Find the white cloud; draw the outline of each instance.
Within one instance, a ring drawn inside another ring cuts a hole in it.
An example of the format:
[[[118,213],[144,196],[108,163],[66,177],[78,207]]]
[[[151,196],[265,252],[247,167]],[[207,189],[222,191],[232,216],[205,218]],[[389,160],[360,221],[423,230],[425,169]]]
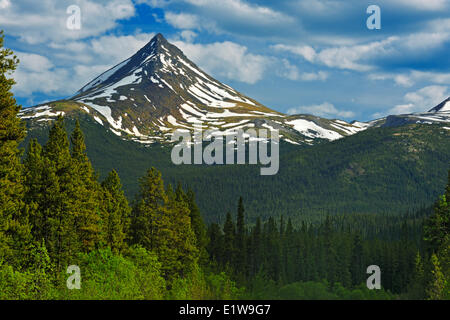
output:
[[[328,73],[323,71],[313,72],[300,72],[297,66],[293,65],[286,59],[277,60],[276,58],[272,58],[273,60],[273,64],[276,70],[277,75],[284,78],[291,80],[314,81],[318,81],[316,80],[323,81],[328,78]]]
[[[372,42],[368,44],[364,44],[352,46],[347,46],[324,49],[317,56],[317,60],[329,67],[359,71],[367,71],[373,69],[373,66],[368,63],[360,62],[366,60],[375,56],[384,55],[389,52],[392,52],[393,49],[388,46],[399,38],[395,37],[390,37],[381,41]]]
[[[105,36],[93,39],[88,42],[75,41],[62,43],[59,44],[55,43],[50,44],[51,51],[48,56],[31,53],[21,52],[17,52],[20,62],[14,76],[17,83],[13,89],[15,94],[22,96],[29,96],[38,92],[47,94],[67,96],[72,94],[95,77],[134,54],[148,42],[155,34],[139,33],[135,35],[119,36]]]
[[[397,74],[391,73],[377,73],[371,74],[367,77],[371,80],[392,80],[398,85],[405,87],[410,87],[420,81],[425,81],[429,83],[440,84],[446,84],[450,83],[450,73],[430,72],[412,70],[407,73],[401,73]]]
[[[307,72],[303,73],[300,75],[300,79],[304,81],[314,81],[318,80],[323,81],[327,79],[329,75],[328,74],[327,72],[321,71],[316,72],[318,73],[312,72]]]
[[[176,28],[181,29],[199,29],[201,26],[198,16],[192,14],[184,13],[175,13],[169,11],[165,13],[165,20],[171,25]]]
[[[216,16],[226,17],[228,20],[231,16],[235,20],[242,20],[242,22],[259,25],[286,23],[291,22],[293,19],[268,7],[255,5],[251,5],[241,0],[184,0],[189,4],[206,9],[210,14],[214,14]]]
[[[5,9],[11,5],[10,0],[0,0],[0,9]]]
[[[432,85],[423,88],[417,91],[405,94],[404,99],[405,103],[395,106],[389,110],[389,114],[401,114],[417,112],[424,112],[429,110],[443,101],[449,97],[450,93],[447,86]]]
[[[49,41],[61,41],[70,39],[74,40],[99,35],[117,26],[117,21],[123,19],[127,19],[135,15],[135,9],[131,0],[79,0],[75,2],[81,9],[81,30],[69,30],[66,26],[66,21],[70,15],[65,12],[69,6],[74,4],[74,0],[62,0],[58,1],[48,0],[34,1],[36,0],[26,0],[10,2],[3,0],[1,3],[4,8],[0,11],[0,25],[7,30],[9,35],[19,37],[19,39],[30,44],[45,43]]]
[[[398,37],[390,37],[384,40],[372,42],[367,44],[362,44],[350,46],[343,46],[327,48],[318,52],[312,47],[303,45],[299,46],[290,46],[279,44],[271,47],[278,51],[286,51],[302,57],[309,62],[314,63],[322,64],[332,68],[345,69],[357,71],[367,71],[373,69],[374,67],[368,63],[363,62],[375,56],[385,55],[394,51],[389,45],[398,40]]]
[[[22,62],[19,65],[13,76],[17,84],[13,88],[14,93],[18,95],[30,96],[34,93],[39,92],[49,94],[60,92],[67,94],[73,89],[73,84],[70,80],[68,70],[61,68],[57,68],[50,62],[48,58],[40,55],[27,53],[17,52],[16,54]]]
[[[317,55],[315,50],[311,47],[306,45],[300,46],[291,46],[282,44],[279,44],[272,46],[272,48],[278,51],[286,51],[301,56],[306,60],[310,62],[313,62]]]
[[[351,118],[355,116],[355,113],[351,111],[338,110],[334,105],[328,102],[324,102],[324,103],[317,105],[301,106],[289,109],[287,112],[289,114],[310,114],[322,117],[334,117]]]
[[[394,0],[393,2],[407,7],[411,7],[418,10],[423,10],[436,11],[445,9],[448,5],[448,4],[447,0]]]
[[[181,38],[185,41],[190,43],[194,41],[194,40],[197,36],[197,33],[194,32],[190,30],[183,30],[180,34]]]
[[[137,0],[138,4],[144,3],[152,7],[163,8],[167,8],[169,4],[184,4],[183,12],[177,13],[170,11],[166,11],[166,21],[173,26],[180,29],[200,29],[216,33],[234,33],[237,29],[239,34],[250,29],[253,30],[261,30],[264,28],[283,28],[288,27],[296,23],[296,19],[267,6],[251,4],[247,1],[241,0],[170,0],[166,1],[162,0]]]
[[[272,59],[261,55],[257,55],[249,53],[247,47],[229,41],[206,44],[194,44],[181,41],[172,41],[177,46],[192,60],[207,72],[217,77],[223,77],[229,79],[253,84],[262,79],[264,73],[267,67],[272,63]]]

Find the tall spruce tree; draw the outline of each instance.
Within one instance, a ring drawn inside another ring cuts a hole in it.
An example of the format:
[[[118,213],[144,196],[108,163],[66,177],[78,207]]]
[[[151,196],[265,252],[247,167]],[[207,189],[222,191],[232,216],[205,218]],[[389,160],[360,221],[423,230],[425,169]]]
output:
[[[169,284],[176,278],[186,276],[193,270],[198,258],[198,251],[195,245],[195,235],[191,228],[188,204],[182,199],[177,199],[176,195],[171,188],[166,191],[161,177],[161,173],[152,167],[140,181],[140,193],[133,210],[132,219],[132,225],[133,241],[156,253],[162,265],[162,270],[165,277]]]
[[[132,242],[136,244],[139,244],[148,249],[152,250],[156,248],[156,244],[154,240],[156,235],[158,224],[163,219],[167,219],[162,214],[162,208],[168,203],[168,198],[165,191],[161,173],[153,167],[146,172],[146,175],[139,180],[140,186],[140,191],[133,209],[132,214],[131,226]]]
[[[76,216],[75,223],[77,236],[82,246],[82,250],[87,252],[94,249],[101,239],[101,232],[100,193],[100,187],[97,181],[97,177],[86,153],[86,147],[82,130],[81,130],[79,121],[77,119],[76,124],[71,136],[71,141],[72,145],[70,174],[72,179],[68,185],[68,196],[71,200],[69,210]]]
[[[235,260],[235,226],[231,214],[227,211],[226,219],[223,228],[224,239],[223,244],[223,248],[221,251],[223,255],[222,259],[224,266],[228,265],[228,266],[232,267]]]
[[[236,254],[234,266],[235,270],[244,275],[246,275],[247,271],[246,254],[247,253],[246,248],[246,241],[247,235],[245,221],[245,211],[242,197],[239,198],[237,214],[236,227],[235,246]]]
[[[12,86],[16,83],[10,76],[16,68],[19,61],[11,50],[3,47],[4,39],[3,31],[0,31],[0,260],[4,260],[12,264],[20,264],[21,256],[31,239],[30,228],[28,222],[28,215],[22,199],[24,195],[23,174],[23,168],[20,161],[20,157],[21,153],[18,148],[18,145],[25,135],[25,130],[23,125],[17,115],[21,107],[16,102],[11,91]]]
[[[118,173],[114,170],[112,170],[101,184],[102,188],[102,206],[103,228],[103,236],[106,243],[115,253],[119,252],[126,248],[127,235],[130,227],[130,219],[131,209],[123,191],[121,182]]]
[[[79,244],[74,226],[76,222],[75,217],[68,209],[68,202],[72,200],[68,196],[72,179],[71,174],[71,158],[69,146],[69,142],[65,128],[63,117],[58,117],[51,127],[48,140],[44,147],[43,155],[44,159],[42,181],[45,191],[39,200],[38,207],[37,220],[42,221],[42,225],[34,228],[40,227],[41,229],[35,231],[35,234],[42,235],[50,257],[55,263],[59,271],[69,259],[75,255],[79,250]],[[43,239],[36,239],[40,241]]]
[[[206,249],[208,243],[207,230],[204,222],[199,208],[196,203],[195,198],[195,194],[190,188],[186,195],[186,197],[190,213],[191,226],[195,234],[196,240],[196,245],[199,251],[200,255],[200,261],[205,265],[208,261],[208,255]],[[181,188],[181,186],[178,187]]]

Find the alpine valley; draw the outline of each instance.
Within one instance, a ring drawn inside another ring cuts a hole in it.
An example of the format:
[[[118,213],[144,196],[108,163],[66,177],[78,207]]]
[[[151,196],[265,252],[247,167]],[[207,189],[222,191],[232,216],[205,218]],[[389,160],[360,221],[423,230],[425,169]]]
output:
[[[27,145],[31,138],[37,138],[42,144],[47,139],[49,127],[58,115],[64,115],[68,129],[73,129],[75,119],[79,119],[85,135],[88,155],[102,178],[112,169],[118,170],[127,195],[131,198],[137,193],[137,180],[151,165],[161,170],[165,181],[174,184],[181,182],[195,191],[202,213],[207,221],[224,222],[224,212],[231,211],[240,195],[245,199],[249,219],[285,215],[297,222],[303,220],[313,221],[326,215],[343,213],[396,214],[431,204],[439,194],[445,184],[450,161],[450,98],[433,108],[424,106],[428,112],[390,116],[368,122],[348,122],[336,119],[327,119],[309,115],[286,115],[269,108],[211,77],[192,62],[180,50],[158,34],[137,53],[100,75],[84,86],[70,98],[23,109],[19,116],[26,121],[28,134],[23,146]],[[225,132],[238,129],[261,128],[280,130],[280,169],[276,176],[260,176],[258,165],[172,165],[170,154],[172,146],[170,138],[174,129],[193,130],[196,125],[209,129]]]

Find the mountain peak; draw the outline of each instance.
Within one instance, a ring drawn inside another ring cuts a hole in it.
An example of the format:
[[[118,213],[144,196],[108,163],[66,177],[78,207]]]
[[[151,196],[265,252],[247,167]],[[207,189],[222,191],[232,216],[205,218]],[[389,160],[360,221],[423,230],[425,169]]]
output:
[[[169,43],[161,33],[158,33],[140,50],[137,52],[142,51],[149,51],[149,49],[154,50],[160,48],[162,47],[160,46],[168,45]]]
[[[450,97],[449,97],[438,105],[430,110],[428,111],[431,112],[450,112]]]

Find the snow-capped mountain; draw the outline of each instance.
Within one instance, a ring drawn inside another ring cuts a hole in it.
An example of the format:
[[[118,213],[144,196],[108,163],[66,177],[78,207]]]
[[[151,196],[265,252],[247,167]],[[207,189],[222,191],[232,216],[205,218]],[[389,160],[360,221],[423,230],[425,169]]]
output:
[[[418,124],[422,123],[422,124],[445,123],[450,123],[450,97],[427,112],[419,113],[415,113],[399,115],[392,115],[387,117],[383,125],[384,126],[397,126],[416,123]]]
[[[331,120],[309,115],[297,115],[289,116],[270,109],[208,75],[186,57],[181,50],[168,42],[162,35],[158,34],[134,55],[103,73],[85,85],[71,98],[21,110],[20,116],[36,125],[45,125],[59,115],[76,117],[83,112],[111,132],[123,138],[147,144],[168,141],[174,129],[192,130],[199,125],[204,129],[210,129],[225,132],[237,129],[258,128],[278,129],[283,140],[296,144],[312,144],[317,141],[326,140],[335,140],[369,128],[375,123],[354,122],[350,123],[340,120]],[[441,108],[448,110],[448,103]],[[440,114],[442,109],[434,113]]]

